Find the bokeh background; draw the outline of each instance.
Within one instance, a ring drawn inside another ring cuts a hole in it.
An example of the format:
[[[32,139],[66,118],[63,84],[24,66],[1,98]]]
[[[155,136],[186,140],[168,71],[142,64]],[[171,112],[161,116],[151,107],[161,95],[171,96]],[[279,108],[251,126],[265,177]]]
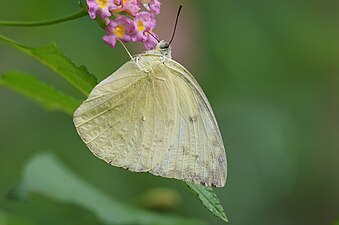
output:
[[[178,4],[184,5],[175,39],[172,44],[173,58],[188,68],[199,81],[210,101],[218,121],[226,146],[229,165],[229,175],[226,187],[216,191],[224,206],[231,225],[256,225],[287,224],[328,225],[337,224],[339,219],[339,19],[339,2],[334,0],[282,1],[263,0],[259,1],[240,0],[214,1],[192,0],[162,0],[162,12],[159,16],[156,31],[162,39],[170,39]],[[4,197],[20,179],[25,163],[39,152],[52,152],[81,177],[106,193],[124,202],[134,202],[146,193],[158,187],[168,187],[177,200],[172,206],[172,213],[185,217],[202,219],[212,224],[222,224],[219,220],[209,213],[182,182],[153,176],[148,174],[137,174],[113,167],[94,157],[78,137],[70,117],[58,112],[48,112],[19,94],[1,87],[0,94],[0,211],[10,212],[32,221],[36,224],[76,224],[82,217],[81,224],[99,224],[95,217],[85,210],[75,206],[56,203],[48,198],[37,198],[29,202],[15,202]],[[94,21],[85,17],[74,21],[46,27],[22,28],[0,27],[0,33],[30,46],[42,46],[53,40],[78,65],[84,65],[101,81],[129,59],[122,47],[111,49],[100,40],[103,32]],[[62,0],[54,1],[32,0],[1,0],[0,5],[0,20],[16,20],[31,21],[57,18],[78,11],[77,1]],[[37,75],[41,79],[70,94],[80,97],[78,93],[56,74],[20,52],[0,42],[0,72],[16,69]],[[143,44],[127,44],[132,53],[143,51]]]

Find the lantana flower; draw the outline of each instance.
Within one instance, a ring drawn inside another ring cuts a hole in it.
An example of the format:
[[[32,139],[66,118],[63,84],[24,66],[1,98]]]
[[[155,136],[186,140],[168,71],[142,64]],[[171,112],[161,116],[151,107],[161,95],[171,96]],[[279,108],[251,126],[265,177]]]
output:
[[[143,42],[147,51],[155,47],[158,41],[158,36],[152,32],[156,25],[155,14],[160,14],[160,4],[159,0],[87,0],[88,10],[89,15],[94,20],[98,14],[106,22],[106,33],[103,37],[103,40],[112,47],[115,48],[117,40],[124,42]],[[148,11],[140,11],[143,4]],[[111,17],[118,17],[112,20]]]
[[[152,0],[152,2],[148,4],[148,5],[150,9],[150,11],[151,11],[156,14],[160,14],[160,9],[161,3],[157,0]]]
[[[135,28],[134,24],[132,20],[124,16],[119,16],[117,19],[113,20],[112,19],[106,27],[106,33],[103,37],[103,40],[112,47],[114,48],[118,39],[122,41],[123,42],[127,42],[131,41],[132,37],[133,32],[134,34]]]
[[[124,11],[129,14],[133,16],[135,16],[140,10],[141,9],[139,4],[137,0],[115,0],[115,5],[118,7],[113,11],[116,12],[122,12]]]
[[[157,0],[138,0],[138,2],[144,5],[146,9],[156,14],[160,14],[160,9],[161,3]]]
[[[110,11],[113,10],[117,9],[117,7],[115,3],[114,5],[114,0],[87,0],[88,9],[88,13],[89,13],[91,19],[95,19],[97,14],[98,15],[99,15],[103,18],[107,18],[111,16],[111,15]]]
[[[152,33],[151,29],[150,31],[145,34],[146,38],[143,41],[144,45],[147,50],[150,50],[154,48],[158,43],[158,36],[156,34]]]
[[[141,12],[137,14],[134,19],[135,31],[134,35],[132,38],[133,41],[144,41],[146,38],[146,34],[151,31],[155,27],[156,23],[156,20],[155,20],[153,15],[147,12]]]

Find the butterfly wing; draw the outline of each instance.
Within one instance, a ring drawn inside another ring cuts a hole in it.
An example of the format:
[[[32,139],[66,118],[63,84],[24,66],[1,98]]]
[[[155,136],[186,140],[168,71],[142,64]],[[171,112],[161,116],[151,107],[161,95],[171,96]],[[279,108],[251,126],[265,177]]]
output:
[[[174,106],[170,104],[168,100],[175,97],[166,86],[168,84],[163,82],[164,76],[169,76],[169,74],[157,71],[157,66],[151,71],[152,58],[138,61],[138,66],[132,61],[128,62],[110,76],[97,85],[92,91],[89,96],[76,111],[74,114],[74,124],[80,136],[92,152],[99,158],[104,160],[112,165],[125,168],[133,171],[140,172],[150,171],[163,160],[165,152],[164,149],[168,149],[170,144],[170,139],[174,134]],[[157,78],[153,77],[150,73],[160,74]]]
[[[172,100],[177,108],[178,115],[176,118],[177,130],[169,150],[165,155],[163,162],[151,172],[158,175],[180,179],[191,182],[205,184],[203,185],[221,187],[226,183],[227,169],[226,155],[221,135],[212,109],[204,93],[198,83],[190,73],[182,66],[178,63],[170,59],[165,59],[164,64],[171,75],[173,81],[176,98]]]
[[[121,167],[138,172],[148,172],[165,177],[180,179],[185,181],[220,187],[224,186],[226,178],[226,157],[221,136],[211,108],[206,97],[198,84],[190,73],[178,63],[158,55],[145,55],[136,56],[138,65],[131,61],[127,63],[114,73],[95,87],[87,99],[77,110],[74,114],[74,122],[78,132],[91,151],[98,157],[115,166]]]

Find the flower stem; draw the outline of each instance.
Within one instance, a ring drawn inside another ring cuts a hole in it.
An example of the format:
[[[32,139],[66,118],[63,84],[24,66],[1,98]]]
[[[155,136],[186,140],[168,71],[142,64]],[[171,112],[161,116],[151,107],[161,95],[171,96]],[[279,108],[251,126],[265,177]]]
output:
[[[43,26],[56,24],[72,20],[80,18],[87,15],[87,10],[84,9],[76,13],[63,17],[51,20],[41,21],[32,22],[20,21],[0,21],[0,26],[9,26],[24,27]]]

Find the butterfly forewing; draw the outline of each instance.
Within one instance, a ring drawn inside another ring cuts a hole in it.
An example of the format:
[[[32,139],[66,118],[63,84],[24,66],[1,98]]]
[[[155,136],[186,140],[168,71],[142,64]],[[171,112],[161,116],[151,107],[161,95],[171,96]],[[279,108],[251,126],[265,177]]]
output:
[[[169,76],[164,69],[163,73],[159,73],[159,68],[154,64],[150,65],[148,61],[140,61],[139,67],[136,66],[134,62],[128,62],[117,71],[95,87],[87,99],[74,114],[74,122],[79,134],[90,149],[96,156],[108,162],[113,165],[126,168],[130,170],[139,172],[151,170],[162,162],[165,153],[168,149],[173,137],[175,128],[175,122],[173,118],[175,108],[169,102],[172,97],[175,98],[175,92],[170,92],[173,88],[173,84],[169,84],[170,81],[165,81],[164,76]],[[152,76],[153,72],[160,75]]]

